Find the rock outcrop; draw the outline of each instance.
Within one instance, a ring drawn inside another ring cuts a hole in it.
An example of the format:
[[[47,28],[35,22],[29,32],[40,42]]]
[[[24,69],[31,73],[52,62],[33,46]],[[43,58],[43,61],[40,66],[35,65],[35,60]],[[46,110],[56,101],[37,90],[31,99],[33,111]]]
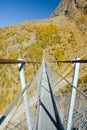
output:
[[[75,10],[80,10],[86,14],[87,14],[87,0],[62,0],[60,3],[51,15],[51,17],[62,16],[60,15],[64,16],[62,15],[68,15],[72,14]]]

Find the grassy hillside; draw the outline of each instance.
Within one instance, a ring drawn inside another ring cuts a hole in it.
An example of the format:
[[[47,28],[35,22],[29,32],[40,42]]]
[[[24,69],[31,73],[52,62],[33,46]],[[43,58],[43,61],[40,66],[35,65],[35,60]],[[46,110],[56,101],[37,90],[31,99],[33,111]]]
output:
[[[84,14],[82,15],[78,15],[78,17],[75,16],[75,20],[72,19],[72,17],[70,18],[64,16],[60,16],[55,18],[51,18],[43,20],[33,21],[28,21],[21,23],[20,24],[2,28],[0,28],[0,58],[3,58],[16,59],[19,57],[21,57],[26,60],[37,61],[41,61],[42,59],[43,54],[48,63],[51,61],[56,60],[60,60],[73,59],[76,57],[85,58],[86,60],[87,56],[87,27],[86,22],[87,18]],[[0,79],[0,105],[0,112],[4,111],[4,110],[13,100],[19,92],[21,89],[19,74],[17,67],[17,65],[0,65],[0,74],[1,72]],[[29,65],[25,65],[26,82],[28,82],[30,78],[34,75],[35,71],[35,65],[31,64]],[[60,68],[60,73],[62,67],[66,68],[66,66],[61,65]],[[54,71],[55,69],[54,64],[53,67]],[[85,73],[87,69],[87,68],[85,68]],[[37,67],[38,69],[38,64]]]

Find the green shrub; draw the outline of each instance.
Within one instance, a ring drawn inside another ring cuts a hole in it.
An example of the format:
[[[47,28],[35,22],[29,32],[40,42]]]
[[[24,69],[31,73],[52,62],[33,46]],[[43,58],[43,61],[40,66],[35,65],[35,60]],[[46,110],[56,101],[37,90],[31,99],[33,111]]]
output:
[[[57,48],[55,53],[54,56],[56,60],[64,60],[64,51],[63,51],[59,48]]]

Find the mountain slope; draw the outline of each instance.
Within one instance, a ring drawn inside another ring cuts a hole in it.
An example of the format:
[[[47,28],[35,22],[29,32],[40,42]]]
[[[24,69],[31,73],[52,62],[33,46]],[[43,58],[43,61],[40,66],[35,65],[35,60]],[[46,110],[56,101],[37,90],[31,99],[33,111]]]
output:
[[[75,22],[68,18],[64,16],[58,16],[60,17],[51,18],[46,20],[42,20],[37,22],[34,21],[34,23],[29,21],[16,25],[3,28],[0,29],[0,58],[7,58],[16,59],[19,57],[21,57],[26,60],[40,61],[42,58],[44,52],[45,57],[48,62],[54,60],[68,59],[72,59],[76,57],[81,57],[87,56],[87,39],[86,34],[87,36],[87,31],[85,30],[80,30]],[[15,92],[16,87],[15,87],[18,82],[19,76],[16,76],[18,73],[15,66],[7,65],[9,67],[7,67],[0,65],[1,70],[0,85],[2,89],[0,93],[2,98],[5,94],[4,89],[7,88],[8,88],[8,96],[7,101],[9,97],[10,88],[14,95],[18,93],[18,88],[15,94],[14,90]],[[31,76],[31,74],[33,75],[35,71],[34,65],[30,65],[29,67],[25,69],[26,71],[26,81],[28,81]],[[12,101],[13,97],[12,95],[11,97],[11,101],[9,100],[10,103]],[[14,76],[12,72],[16,73],[15,74]],[[8,83],[3,83],[6,81]],[[1,107],[3,108],[3,104]],[[7,77],[8,74],[8,79]],[[27,76],[30,75],[29,77]]]
[[[80,0],[74,0],[76,1],[70,0],[63,0],[60,4],[57,9],[51,16],[50,18],[41,20],[29,21],[25,21],[15,25],[3,28],[0,28],[0,58],[3,58],[16,59],[19,57],[21,57],[26,60],[35,61],[41,61],[43,56],[43,54],[45,58],[49,65],[50,61],[58,60],[65,60],[74,59],[75,57],[79,57],[82,59],[86,59],[87,57],[87,23],[86,4],[87,2],[84,0],[80,2]],[[19,74],[17,67],[19,66],[15,65],[0,65],[0,74],[1,72],[0,81],[0,110],[0,114],[2,113],[13,100],[17,95],[21,89]],[[26,82],[28,82],[35,73],[39,66],[38,64],[34,65],[35,64],[28,64],[30,65],[25,65],[25,74]],[[82,83],[87,83],[86,79],[87,73],[86,75],[87,69],[86,64],[82,64],[81,67],[79,77],[81,81],[80,87],[83,91]],[[64,77],[68,69],[72,70],[71,69],[70,65],[65,65],[55,66],[55,64],[52,64],[52,69],[57,72],[58,71],[64,75]],[[30,89],[30,96],[32,97],[33,94],[35,90]],[[69,13],[65,14],[65,9],[69,9]],[[62,90],[61,89],[62,93],[69,91],[67,90]],[[78,2],[78,7],[77,9],[76,2]],[[75,9],[74,7],[72,8],[73,3],[74,5],[75,3]],[[58,15],[56,15],[56,11],[58,11]],[[71,72],[67,75],[70,76]],[[85,87],[85,92],[87,92],[86,88]],[[83,7],[85,7],[85,12],[83,8]]]

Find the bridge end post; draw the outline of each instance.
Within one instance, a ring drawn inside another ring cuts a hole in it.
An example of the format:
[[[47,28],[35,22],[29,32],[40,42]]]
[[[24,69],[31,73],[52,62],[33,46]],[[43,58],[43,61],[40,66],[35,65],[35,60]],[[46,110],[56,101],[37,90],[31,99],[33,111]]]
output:
[[[24,99],[25,107],[26,112],[26,116],[27,122],[28,130],[32,130],[31,122],[30,117],[29,103],[28,98],[27,90],[26,90],[23,95]],[[19,63],[18,66],[18,67],[20,74],[20,78],[22,87],[22,91],[26,86],[25,78],[24,74],[23,63]],[[23,60],[21,58],[17,60]]]
[[[66,130],[71,130],[72,124],[72,120],[74,108],[75,100],[76,94],[76,90],[73,86],[77,87],[78,77],[79,73],[79,69],[80,63],[75,63],[74,66],[73,81],[72,82],[72,90],[70,99],[69,110],[68,115],[67,128]],[[76,58],[75,60],[80,60],[80,58]]]

